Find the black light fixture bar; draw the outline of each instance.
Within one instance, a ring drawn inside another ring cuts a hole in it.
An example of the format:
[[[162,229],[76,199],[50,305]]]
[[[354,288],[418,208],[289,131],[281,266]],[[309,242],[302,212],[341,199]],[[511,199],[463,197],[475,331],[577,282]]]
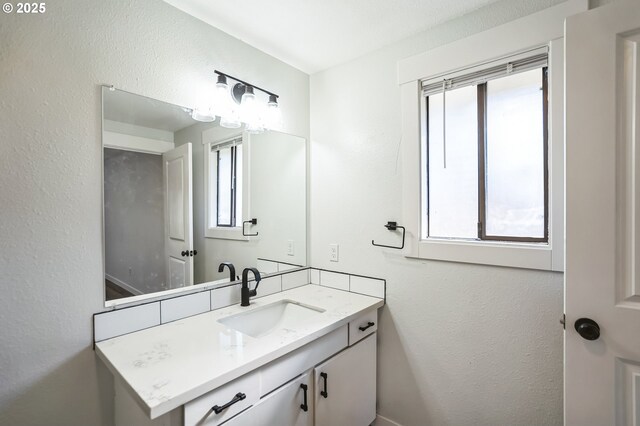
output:
[[[269,95],[274,96],[277,98],[280,96],[272,92],[268,91],[253,84],[244,81],[240,79],[220,71],[216,70],[213,71],[218,75],[222,75],[233,80],[243,84],[246,86],[249,86],[259,90]]]

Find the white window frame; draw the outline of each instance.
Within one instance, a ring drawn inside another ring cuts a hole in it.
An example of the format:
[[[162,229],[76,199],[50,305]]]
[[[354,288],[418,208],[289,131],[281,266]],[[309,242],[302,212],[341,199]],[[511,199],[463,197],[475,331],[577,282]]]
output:
[[[588,10],[588,0],[569,0],[569,1],[467,38],[400,61],[398,67],[402,111],[403,211],[403,224],[406,228],[405,257],[556,271],[564,271],[564,50],[564,21],[566,17]],[[468,241],[430,238],[422,239],[422,197],[424,189],[421,184],[422,154],[421,109],[421,81],[512,56],[542,46],[549,46],[548,78],[549,90],[548,144],[549,156],[549,244],[487,241]]]
[[[242,221],[249,217],[250,206],[249,205],[249,193],[250,189],[249,180],[249,146],[247,134],[243,132],[223,139],[212,141],[207,141],[203,132],[204,158],[204,193],[205,209],[204,222],[205,237],[209,238],[248,241],[249,237],[243,235],[242,228]],[[215,210],[212,206],[216,199],[215,194],[216,188],[214,182],[217,177],[211,173],[211,151],[213,147],[228,143],[238,138],[242,139],[243,150],[242,161],[242,212],[236,212],[241,216],[236,219],[240,226],[230,227],[219,227],[215,221],[210,221],[211,213]],[[251,232],[248,228],[247,232]]]

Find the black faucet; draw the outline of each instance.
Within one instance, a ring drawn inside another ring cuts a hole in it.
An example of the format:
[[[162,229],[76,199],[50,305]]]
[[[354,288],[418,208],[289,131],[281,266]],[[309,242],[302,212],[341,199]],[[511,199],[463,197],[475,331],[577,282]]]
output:
[[[235,269],[234,265],[230,262],[223,262],[219,264],[218,273],[223,272],[225,266],[227,266],[229,269],[230,278],[230,282],[236,281],[236,276]]]
[[[257,296],[257,290],[261,277],[259,271],[255,268],[244,268],[242,276],[241,301],[241,306],[245,307],[250,305],[250,297]],[[255,288],[252,290],[249,289],[248,276],[248,272],[252,272],[255,278],[256,284]]]

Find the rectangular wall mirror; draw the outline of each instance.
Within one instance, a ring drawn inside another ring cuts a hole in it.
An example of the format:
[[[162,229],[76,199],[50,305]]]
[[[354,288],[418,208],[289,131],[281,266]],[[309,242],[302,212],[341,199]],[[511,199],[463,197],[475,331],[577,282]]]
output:
[[[306,142],[304,138],[273,131],[256,134],[220,127],[217,122],[205,123],[192,120],[190,109],[119,90],[105,87],[102,92],[103,116],[103,164],[105,299],[109,301],[207,283],[230,281],[229,267],[219,273],[219,264],[231,261],[238,276],[245,267],[256,267],[265,274],[307,265],[307,195]]]

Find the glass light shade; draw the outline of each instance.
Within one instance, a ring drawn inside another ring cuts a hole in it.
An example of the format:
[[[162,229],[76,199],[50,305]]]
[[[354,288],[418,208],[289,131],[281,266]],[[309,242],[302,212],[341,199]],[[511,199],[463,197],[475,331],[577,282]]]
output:
[[[240,115],[241,121],[247,124],[247,128],[255,129],[260,127],[259,118],[259,105],[255,95],[251,86],[247,86],[244,94],[242,95],[240,107]]]
[[[232,101],[228,85],[223,82],[218,82],[214,91],[213,95],[212,110],[212,114],[216,115],[221,117],[229,114],[232,107],[231,103]]]
[[[283,126],[282,113],[277,102],[273,96],[271,96],[264,115],[264,124],[266,129],[273,130],[281,130]]]
[[[242,125],[238,114],[236,109],[233,109],[225,115],[221,116],[220,123],[221,126],[227,128],[238,128]]]
[[[246,123],[245,126],[245,130],[247,133],[254,134],[258,134],[263,132],[264,130],[263,125],[262,127],[261,123],[257,124]]]
[[[201,106],[203,107],[198,107],[193,109],[191,115],[194,120],[202,122],[211,122],[215,120],[215,114],[211,113],[211,108],[206,106]]]

